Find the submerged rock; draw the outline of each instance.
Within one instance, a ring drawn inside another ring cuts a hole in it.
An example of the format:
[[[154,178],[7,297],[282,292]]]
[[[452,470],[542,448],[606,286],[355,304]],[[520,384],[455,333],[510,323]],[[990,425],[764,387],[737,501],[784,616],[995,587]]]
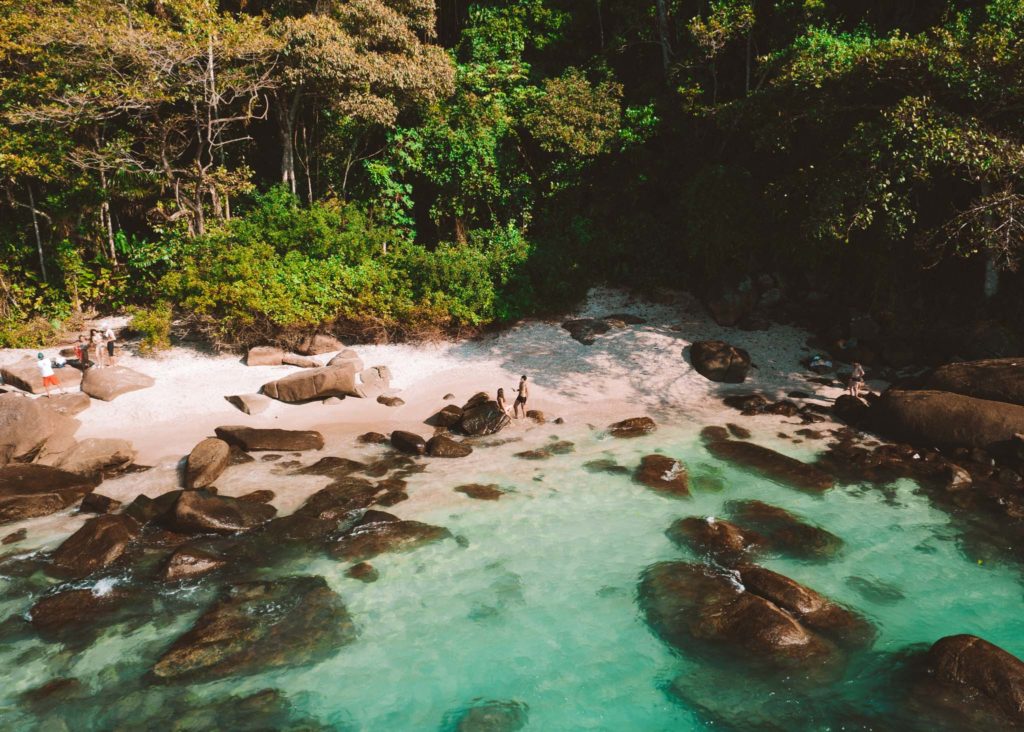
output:
[[[345,573],[348,577],[359,580],[365,583],[371,583],[379,580],[379,573],[372,565],[367,562],[361,562],[350,567]]]
[[[169,556],[160,569],[159,574],[159,580],[169,582],[185,579],[190,579],[208,574],[226,565],[227,561],[219,556],[195,546],[185,545],[177,549]]]
[[[94,489],[96,482],[94,478],[75,474],[52,467],[40,465],[10,465],[0,468],[0,525],[26,519],[52,514],[74,504]]]
[[[215,430],[217,437],[248,452],[255,451],[272,451],[276,450],[291,451],[320,450],[324,445],[323,437],[319,432],[306,430],[260,429],[234,425],[218,427]]]
[[[708,553],[724,564],[733,564],[751,553],[756,552],[764,547],[765,539],[755,532],[744,529],[731,522],[711,517],[689,517],[676,520],[666,532],[667,537],[680,547],[688,547],[699,553]]]
[[[928,677],[917,691],[926,705],[931,699],[953,693],[954,698],[942,701],[946,706],[957,707],[972,715],[991,715],[997,718],[990,720],[990,730],[999,726],[1016,727],[1024,726],[1024,662],[999,647],[976,636],[964,634],[944,637],[931,646],[924,659]],[[997,721],[1001,717],[1002,725]]]
[[[189,489],[204,488],[213,484],[230,463],[230,447],[228,443],[218,438],[207,438],[196,445],[187,458],[186,466],[185,487]]]
[[[744,662],[799,670],[813,677],[833,678],[842,660],[841,653],[833,643],[803,625],[789,613],[767,599],[745,589],[735,579],[715,573],[708,567],[680,562],[663,562],[648,568],[643,574],[639,590],[640,604],[652,629],[665,641],[679,650],[689,653],[705,648],[727,650]]]
[[[823,492],[833,487],[835,481],[829,474],[816,467],[751,442],[727,441],[710,441],[705,447],[716,457],[753,470],[772,480],[810,492]]]
[[[36,602],[29,611],[29,621],[36,630],[47,636],[58,636],[68,633],[80,633],[84,627],[93,625],[118,609],[128,596],[126,592],[115,586],[103,592],[96,592],[91,589],[72,589],[45,596]]]
[[[840,538],[823,529],[805,522],[785,510],[758,500],[745,500],[726,503],[726,508],[734,519],[760,533],[766,537],[768,545],[773,549],[796,557],[825,559],[833,557],[841,549],[843,542]]]
[[[456,732],[513,732],[524,728],[528,721],[528,706],[522,702],[510,701],[487,700],[475,702],[472,706],[465,710],[454,714],[454,724],[448,724]]]
[[[723,341],[698,341],[693,343],[690,350],[690,358],[695,370],[706,378],[712,381],[725,383],[743,383],[747,376],[751,363],[750,355],[746,350],[731,345]]]
[[[330,549],[331,555],[336,558],[356,562],[366,561],[386,552],[413,550],[422,546],[453,537],[448,529],[416,521],[398,520],[376,520],[358,526],[338,540]]]
[[[497,485],[491,484],[468,484],[455,487],[453,490],[464,494],[470,498],[481,500],[498,500],[505,493]]]
[[[614,437],[621,438],[630,438],[639,437],[656,431],[656,423],[649,417],[635,417],[611,424],[608,428],[609,433]]]
[[[639,466],[634,474],[634,480],[658,492],[676,496],[690,496],[688,473],[684,464],[676,459],[663,455],[653,454],[643,457]]]
[[[92,368],[85,372],[81,385],[81,390],[94,398],[106,401],[111,401],[119,396],[134,391],[149,388],[155,384],[154,378],[122,366],[108,366],[103,368]]]
[[[158,678],[169,680],[199,680],[251,674],[277,668],[306,665],[326,659],[335,653],[337,648],[355,639],[355,627],[341,598],[329,588],[325,580],[317,576],[295,576],[271,580],[233,584],[196,622],[190,630],[176,640],[153,667],[153,674]]]
[[[362,444],[386,444],[388,440],[387,436],[383,434],[375,432],[368,432],[360,435],[357,439],[358,442]]]
[[[586,471],[590,473],[603,473],[611,475],[628,475],[631,471],[627,467],[620,465],[612,458],[604,458],[586,462],[583,466]]]
[[[130,544],[139,536],[140,530],[139,524],[129,516],[123,514],[98,516],[89,520],[58,547],[52,555],[52,561],[54,566],[69,576],[76,578],[84,577],[113,563],[124,554]]]

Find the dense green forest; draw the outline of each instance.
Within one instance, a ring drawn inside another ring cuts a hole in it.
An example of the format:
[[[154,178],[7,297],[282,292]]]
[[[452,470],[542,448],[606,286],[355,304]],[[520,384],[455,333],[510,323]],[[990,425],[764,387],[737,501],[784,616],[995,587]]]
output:
[[[49,340],[84,312],[136,311],[139,323],[159,340],[173,316],[219,343],[244,346],[319,326],[354,339],[390,339],[472,329],[526,315],[567,309],[592,283],[607,283],[652,292],[663,286],[705,293],[768,272],[791,293],[826,293],[831,303],[898,312],[908,318],[999,313],[1008,322],[1024,317],[1017,269],[1024,239],[1024,0],[585,0],[224,0],[0,0],[0,346],[34,345]]]

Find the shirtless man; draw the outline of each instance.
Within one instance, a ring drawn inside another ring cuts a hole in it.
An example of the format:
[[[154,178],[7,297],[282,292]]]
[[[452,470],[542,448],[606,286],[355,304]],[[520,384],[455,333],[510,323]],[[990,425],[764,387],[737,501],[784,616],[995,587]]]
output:
[[[526,405],[529,394],[528,392],[527,379],[526,375],[523,375],[519,383],[517,390],[518,394],[513,406],[514,416],[519,419],[521,409],[524,418],[526,415]]]

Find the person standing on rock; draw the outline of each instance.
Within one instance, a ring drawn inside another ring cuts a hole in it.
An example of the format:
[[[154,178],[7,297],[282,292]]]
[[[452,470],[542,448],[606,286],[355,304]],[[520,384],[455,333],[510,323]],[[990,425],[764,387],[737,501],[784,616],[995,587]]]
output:
[[[50,397],[50,386],[60,388],[61,395],[67,393],[58,379],[55,375],[51,361],[45,357],[43,353],[37,353],[37,366],[42,377],[42,384],[45,390],[47,399]]]
[[[865,378],[865,371],[860,363],[854,362],[852,371],[848,383],[848,390],[851,396],[858,398],[860,397],[860,391],[864,384]]]
[[[526,414],[526,406],[529,394],[528,395],[527,376],[523,374],[518,386],[518,394],[513,406],[514,415],[517,419],[521,410],[524,418]]]

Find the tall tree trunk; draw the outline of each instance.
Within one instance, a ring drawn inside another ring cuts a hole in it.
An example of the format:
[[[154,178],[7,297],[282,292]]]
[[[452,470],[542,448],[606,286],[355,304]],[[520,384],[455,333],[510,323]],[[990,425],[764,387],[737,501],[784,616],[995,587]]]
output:
[[[104,225],[107,239],[109,260],[115,265],[119,264],[118,263],[114,237],[114,230],[109,201],[107,198],[108,187],[105,172],[101,167],[100,174],[101,182],[104,198],[100,208],[101,218],[101,224]]]
[[[281,180],[290,190],[294,195],[297,191],[295,156],[295,125],[298,113],[301,96],[301,92],[296,92],[289,103],[278,105],[279,128],[281,137],[282,152],[281,165]]]
[[[747,31],[746,48],[745,83],[745,95],[749,95],[751,90],[751,78],[752,56],[753,30],[752,27]]]
[[[667,80],[668,77],[672,53],[669,38],[669,30],[666,4],[666,0],[657,0],[658,20],[658,31],[662,54],[663,71]]]
[[[42,244],[37,212],[35,206],[33,190],[30,184],[27,184],[28,194],[37,249],[43,281],[48,283],[48,277]]]
[[[986,248],[983,254],[984,262],[983,296],[986,300],[990,300],[998,294],[1000,286],[999,272],[996,263],[995,257],[991,249]],[[990,209],[984,214],[985,226],[990,230],[996,226],[993,215]],[[987,198],[991,193],[991,187],[988,181],[983,180],[981,184],[982,196]]]

